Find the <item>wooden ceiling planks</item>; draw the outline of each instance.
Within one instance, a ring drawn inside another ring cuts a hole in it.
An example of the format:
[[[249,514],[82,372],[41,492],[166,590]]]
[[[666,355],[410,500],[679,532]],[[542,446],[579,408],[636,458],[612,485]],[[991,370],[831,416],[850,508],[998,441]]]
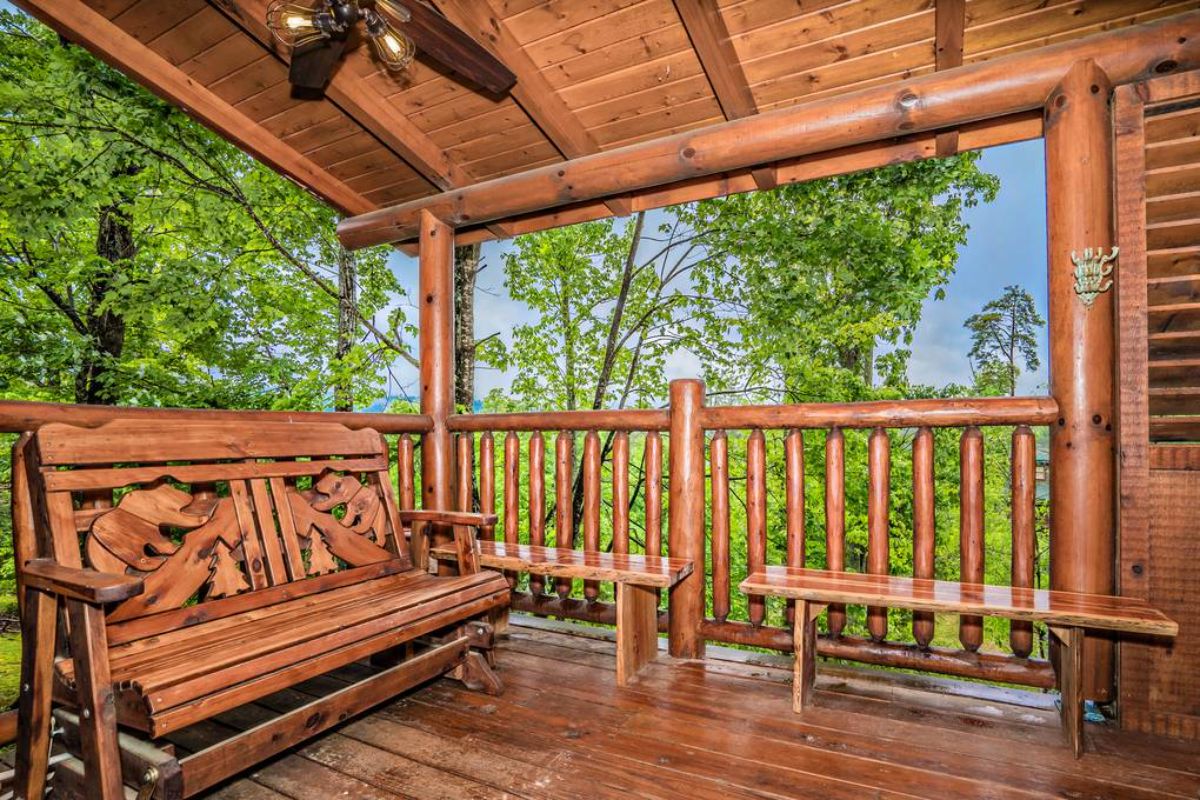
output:
[[[1090,2],[1086,0],[1025,0],[1015,3],[1008,0],[971,0],[967,6],[967,27],[964,39],[964,57],[966,62],[1002,56],[1124,26],[1139,24],[1200,7],[1196,0],[1124,0],[1104,2]]]
[[[21,0],[28,6],[84,3],[210,92],[328,177],[317,180],[338,183],[359,202],[390,205],[487,180],[748,115],[925,75],[936,66],[936,8],[964,5],[963,60],[968,63],[1198,8],[1199,0],[804,0],[476,0],[432,0],[444,13],[515,68],[520,79],[512,97],[489,97],[421,58],[401,76],[386,72],[360,47],[345,61],[327,101],[300,101],[290,95],[284,59],[273,53],[260,16],[267,0]],[[1166,189],[1150,199],[1148,209],[1161,215],[1190,214],[1181,184],[1198,179],[1187,164],[1195,142],[1163,142],[1151,149],[1152,184]],[[558,215],[536,214],[491,226],[495,236],[552,220],[627,213],[656,196],[687,196],[688,191],[663,189],[576,205]],[[774,185],[774,165],[755,171],[703,178],[704,191]],[[1198,253],[1163,246],[1153,260],[1178,270]],[[1181,236],[1182,227],[1162,227],[1161,237]],[[789,167],[791,181],[807,172]]]

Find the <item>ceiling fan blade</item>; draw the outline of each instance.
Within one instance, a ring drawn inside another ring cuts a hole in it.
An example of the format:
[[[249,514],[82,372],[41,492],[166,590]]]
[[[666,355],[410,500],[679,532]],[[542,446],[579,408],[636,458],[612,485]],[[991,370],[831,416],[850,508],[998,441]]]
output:
[[[389,15],[397,28],[412,39],[419,52],[437,61],[451,70],[496,94],[505,94],[516,82],[516,77],[504,64],[468,35],[437,12],[419,0],[377,0],[377,7]],[[406,22],[402,21],[406,10],[410,19]]]
[[[330,80],[346,46],[346,39],[326,39],[293,49],[289,72],[289,81],[295,87],[306,92],[323,93]]]

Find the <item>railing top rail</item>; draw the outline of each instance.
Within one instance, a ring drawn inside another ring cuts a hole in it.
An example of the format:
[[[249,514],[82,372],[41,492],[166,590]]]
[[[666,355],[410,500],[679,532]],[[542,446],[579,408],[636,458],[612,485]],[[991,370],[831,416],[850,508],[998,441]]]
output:
[[[545,431],[668,431],[670,422],[670,412],[665,409],[600,409],[593,410],[474,414],[453,415],[448,420],[448,429],[457,432],[511,431],[520,432]]]
[[[371,428],[386,434],[426,432],[432,428],[432,420],[428,415],[347,412],[274,411],[129,407],[21,401],[0,401],[0,432],[13,433],[34,430],[48,423],[62,423],[86,427],[96,427],[118,418],[177,420],[202,420],[250,422],[260,421],[307,422],[336,422],[352,429]]]
[[[701,427],[709,430],[772,429],[884,428],[955,427],[1053,424],[1058,417],[1058,404],[1052,397],[1001,397],[997,398],[960,398],[781,405],[737,406],[707,406],[700,412]]]

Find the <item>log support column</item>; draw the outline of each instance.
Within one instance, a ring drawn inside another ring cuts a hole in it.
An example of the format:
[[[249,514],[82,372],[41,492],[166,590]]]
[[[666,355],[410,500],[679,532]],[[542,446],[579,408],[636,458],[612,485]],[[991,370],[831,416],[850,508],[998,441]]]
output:
[[[452,508],[453,444],[446,422],[453,411],[453,372],[454,234],[452,228],[427,211],[421,213],[419,265],[419,341],[420,411],[432,418],[432,429],[423,436],[421,452],[422,478],[422,508],[448,511]]]
[[[668,552],[669,557],[687,559],[693,562],[693,572],[670,589],[669,598],[669,651],[671,656],[681,658],[702,658],[705,650],[701,627],[705,612],[705,485],[704,436],[700,416],[704,403],[705,387],[702,381],[691,379],[672,380],[670,387],[669,489]]]
[[[1049,388],[1061,411],[1050,435],[1050,585],[1055,589],[1108,594],[1114,590],[1115,525],[1114,396],[1114,308],[1111,275],[1095,282],[1077,278],[1077,263],[1113,254],[1113,140],[1110,110],[1111,85],[1107,76],[1092,60],[1077,62],[1049,96],[1045,109],[1045,133],[1048,224]],[[1113,646],[1110,638],[1089,633],[1083,651],[1083,696],[1102,702],[1113,699]]]

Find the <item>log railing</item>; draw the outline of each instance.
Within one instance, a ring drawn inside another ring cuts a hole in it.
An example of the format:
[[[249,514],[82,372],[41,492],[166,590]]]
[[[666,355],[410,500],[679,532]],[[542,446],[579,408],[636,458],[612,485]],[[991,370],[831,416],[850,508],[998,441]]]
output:
[[[1050,398],[1010,398],[727,407],[705,406],[699,381],[681,381],[672,386],[672,408],[450,416],[446,426],[455,438],[455,506],[499,513],[498,539],[586,550],[677,555],[685,550],[698,565],[692,581],[675,587],[659,622],[665,631],[672,615],[672,650],[679,655],[698,655],[704,640],[791,650],[790,608],[771,613],[766,601],[732,594],[740,576],[771,559],[770,533],[778,528],[780,563],[844,570],[855,548],[847,548],[847,515],[866,514],[865,570],[887,572],[896,514],[911,513],[913,575],[934,576],[938,485],[934,479],[935,432],[959,428],[959,573],[963,580],[982,581],[984,563],[983,427],[1011,427],[1012,584],[1026,586],[1034,583],[1034,513],[1035,427],[1053,424],[1059,412]],[[935,623],[930,615],[914,614],[910,642],[888,641],[888,609],[869,609],[865,636],[848,635],[846,610],[831,607],[820,649],[825,656],[1038,686],[1052,684],[1048,664],[1028,657],[1033,649],[1032,628],[1016,621],[1009,632],[1012,655],[981,652],[982,626],[976,617],[959,620],[959,647],[934,647]],[[331,420],[357,428],[372,427],[394,438],[399,506],[413,509],[419,494],[419,437],[433,428],[425,415],[108,408],[4,401],[0,406],[0,432],[21,432],[53,421],[94,426],[118,416],[153,416],[168,424],[182,418]],[[541,575],[510,575],[515,610],[604,623],[616,622],[610,588],[594,582],[549,581]],[[912,509],[902,511],[889,507],[894,443],[911,437]],[[847,507],[848,439],[866,436],[866,509]],[[823,532],[808,542],[824,540],[824,560],[806,552],[806,504],[818,501],[824,506]],[[733,514],[745,514],[745,560],[731,539]],[[770,468],[782,469],[781,498],[768,498]],[[805,462],[818,460],[823,455],[824,470],[806,470]]]
[[[503,414],[456,415],[447,424],[456,437],[455,500],[460,511],[476,506],[486,513],[497,513],[500,521],[493,535],[499,540],[595,552],[662,554],[664,541],[663,468],[663,435],[671,418],[666,410],[635,409]],[[544,576],[509,574],[515,610],[595,622],[615,623],[616,613],[609,590],[596,581],[547,580]]]
[[[1012,586],[1035,585],[1035,426],[1050,426],[1057,418],[1057,406],[1051,398],[988,398],[768,406],[705,407],[699,423],[709,433],[711,615],[701,623],[706,639],[785,650],[791,650],[791,628],[769,623],[765,598],[746,597],[744,619],[732,619],[731,572],[750,573],[766,564],[768,544],[768,433],[781,439],[785,541],[781,563],[842,571],[847,568],[847,518],[865,518],[865,572],[888,574],[895,529],[891,496],[892,460],[897,433],[911,439],[911,530],[912,574],[916,577],[947,577],[935,574],[936,531],[935,430],[961,429],[958,460],[959,580],[984,583],[985,548],[984,427],[1012,427],[1010,473],[1012,554],[1010,571]],[[884,665],[920,669],[1043,687],[1053,683],[1047,663],[1029,658],[1034,648],[1030,624],[1011,622],[1009,641],[1012,655],[983,652],[983,621],[977,617],[960,617],[958,635],[961,648],[931,647],[935,634],[933,615],[914,613],[910,642],[888,641],[888,608],[871,607],[865,611],[866,636],[846,636],[846,609],[831,605],[826,616],[826,634],[818,644],[822,655]],[[824,559],[806,557],[806,485],[813,476],[805,470],[805,432],[809,432],[809,449],[822,453],[824,520]],[[847,439],[852,430],[865,437],[866,508],[847,508]],[[744,470],[745,566],[731,563],[731,474]],[[731,463],[731,443],[737,439],[743,463]],[[777,620],[791,624],[793,608],[787,607]]]

